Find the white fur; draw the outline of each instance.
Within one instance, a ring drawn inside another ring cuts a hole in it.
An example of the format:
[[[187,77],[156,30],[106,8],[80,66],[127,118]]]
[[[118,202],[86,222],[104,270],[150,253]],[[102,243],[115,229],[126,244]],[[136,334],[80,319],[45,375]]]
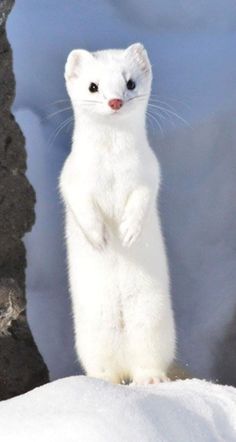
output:
[[[116,382],[129,378],[136,383],[151,382],[164,379],[169,365],[174,358],[175,346],[175,331],[169,291],[169,280],[166,256],[156,205],[156,201],[160,180],[159,164],[148,143],[145,126],[145,112],[151,88],[151,68],[146,51],[141,44],[135,44],[124,50],[109,50],[92,53],[82,50],[74,50],[69,55],[65,71],[66,85],[73,105],[75,121],[72,150],[65,163],[60,178],[60,188],[66,211],[66,234],[70,288],[72,297],[77,350],[80,360],[88,375]],[[113,98],[119,98],[125,101],[123,107],[115,113],[108,105],[108,101]],[[136,89],[129,91],[125,84],[131,77],[136,83]],[[90,82],[98,83],[99,91],[92,93],[88,90]]]

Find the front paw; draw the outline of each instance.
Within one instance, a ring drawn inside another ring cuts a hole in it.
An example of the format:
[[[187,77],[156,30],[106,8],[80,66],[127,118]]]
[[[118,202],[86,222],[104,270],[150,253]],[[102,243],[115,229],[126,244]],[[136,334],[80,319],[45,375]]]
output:
[[[108,233],[104,225],[103,227],[102,225],[101,229],[96,229],[90,230],[89,234],[87,236],[88,239],[93,248],[99,251],[103,251],[107,245],[108,241]]]
[[[141,228],[141,223],[136,220],[132,219],[132,217],[125,217],[121,222],[119,229],[121,241],[123,246],[125,247],[129,247],[136,242],[136,241],[140,235],[142,229]]]

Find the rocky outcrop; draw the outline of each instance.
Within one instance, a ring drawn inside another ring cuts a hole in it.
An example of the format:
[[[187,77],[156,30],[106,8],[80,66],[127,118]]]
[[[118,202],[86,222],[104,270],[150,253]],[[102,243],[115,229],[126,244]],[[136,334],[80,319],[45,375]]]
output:
[[[6,36],[5,25],[7,17],[14,3],[14,0],[0,0],[0,399],[5,399],[25,392],[48,381],[48,370],[35,344],[26,319],[25,282],[26,253],[22,238],[26,232],[30,230],[35,220],[34,208],[35,202],[35,192],[25,175],[26,167],[26,154],[24,137],[11,112],[11,108],[15,92],[15,81],[12,69],[12,52]]]

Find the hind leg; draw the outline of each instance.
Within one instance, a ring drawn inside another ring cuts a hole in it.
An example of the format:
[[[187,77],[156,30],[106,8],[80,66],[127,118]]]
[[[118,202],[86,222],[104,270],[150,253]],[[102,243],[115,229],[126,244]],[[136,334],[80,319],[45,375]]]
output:
[[[145,385],[150,384],[159,384],[157,383],[168,381],[167,373],[169,366],[174,359],[175,349],[175,336],[174,323],[171,308],[167,301],[164,309],[162,305],[159,309],[155,302],[149,304],[146,296],[144,300],[137,301],[135,307],[133,307],[127,331],[127,358],[129,361],[129,369],[131,381],[135,384]],[[156,299],[159,294],[155,294]]]
[[[173,338],[169,335],[167,331],[162,333],[160,332],[160,328],[151,329],[148,327],[141,326],[137,331],[133,330],[134,333],[130,336],[129,345],[129,351],[131,364],[130,365],[130,376],[133,384],[138,385],[158,384],[162,382],[168,381],[167,372],[168,368],[174,357],[174,347]]]
[[[76,339],[76,347],[78,356],[87,375],[93,377],[114,383],[120,383],[122,379],[122,374],[119,365],[119,353],[117,343],[117,337],[113,330],[99,331],[99,330],[84,328],[80,326],[78,336]]]
[[[119,310],[119,293],[114,282],[114,266],[109,263],[113,262],[108,249],[102,253],[90,251],[91,247],[84,254],[80,256],[80,260],[76,261],[77,252],[78,246],[72,242],[71,249],[73,248],[74,258],[70,262],[70,284],[73,308],[73,313],[75,336],[76,349],[78,357],[87,375],[116,383],[120,382],[121,374],[119,360],[120,358],[121,338],[119,326],[119,318],[117,314]]]
[[[87,292],[86,300],[78,305],[78,309],[74,309],[74,318],[76,334],[76,345],[77,353],[87,375],[93,377],[105,380],[114,383],[120,383],[123,379],[123,371],[121,367],[123,355],[123,337],[122,322],[119,316],[119,300],[115,288],[107,285],[97,283],[97,291],[94,288],[95,296],[89,292]]]

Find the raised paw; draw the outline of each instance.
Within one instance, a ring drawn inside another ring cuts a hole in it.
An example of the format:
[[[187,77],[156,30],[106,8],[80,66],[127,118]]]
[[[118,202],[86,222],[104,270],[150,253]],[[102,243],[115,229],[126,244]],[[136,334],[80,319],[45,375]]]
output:
[[[94,248],[99,251],[103,251],[105,248],[107,244],[108,240],[108,234],[106,229],[104,225],[101,230],[102,231],[96,230],[94,230],[90,231],[88,237],[89,241],[93,247]]]
[[[141,224],[136,221],[134,221],[131,217],[127,217],[122,220],[119,228],[121,241],[123,246],[126,247],[130,247],[138,238],[141,232]]]

